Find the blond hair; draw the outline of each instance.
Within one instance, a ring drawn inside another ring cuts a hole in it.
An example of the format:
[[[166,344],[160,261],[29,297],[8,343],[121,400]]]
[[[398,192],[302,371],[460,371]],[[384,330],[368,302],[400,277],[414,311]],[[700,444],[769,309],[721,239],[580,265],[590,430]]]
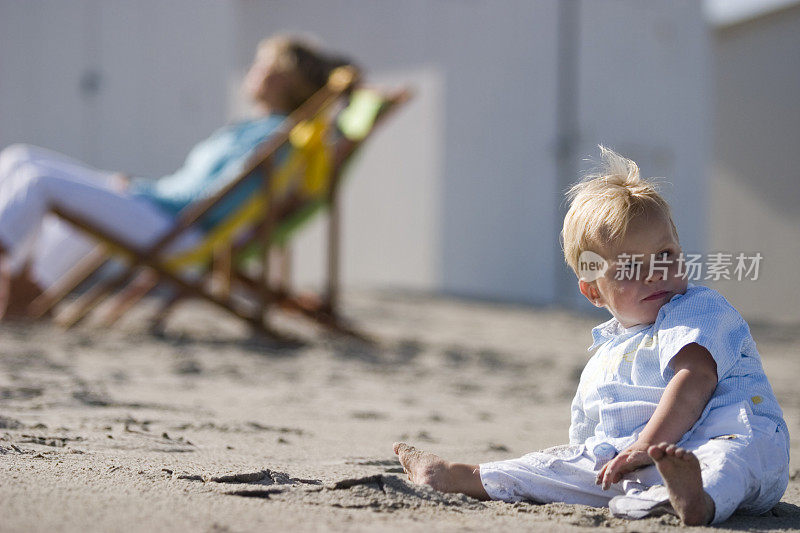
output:
[[[578,263],[580,254],[588,250],[599,252],[601,248],[617,242],[624,238],[630,221],[642,214],[655,212],[664,216],[670,222],[677,241],[677,230],[673,221],[669,205],[659,192],[653,179],[642,179],[636,163],[601,145],[601,162],[597,169],[587,174],[566,193],[570,206],[564,220],[561,238],[565,261],[578,276]]]

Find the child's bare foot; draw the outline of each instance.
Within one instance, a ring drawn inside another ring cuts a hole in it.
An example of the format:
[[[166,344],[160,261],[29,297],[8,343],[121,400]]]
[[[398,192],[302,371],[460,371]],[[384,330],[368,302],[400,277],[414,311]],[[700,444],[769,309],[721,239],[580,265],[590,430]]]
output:
[[[662,443],[648,448],[648,454],[655,462],[657,468],[664,480],[668,490],[670,502],[674,510],[685,525],[703,525],[708,524],[712,521],[715,511],[715,506],[713,501],[707,493],[703,490],[700,465],[696,456],[690,452],[673,444]]]
[[[434,454],[422,451],[402,442],[396,442],[393,446],[394,453],[398,455],[400,461],[411,482],[418,484],[426,484],[439,491],[451,493],[461,493],[483,500],[489,499],[480,479],[479,466],[448,462]]]
[[[449,463],[434,454],[422,451],[402,442],[396,442],[393,446],[394,452],[398,457],[410,481],[417,484],[424,484],[429,485],[435,489],[444,492],[450,492],[449,487]]]

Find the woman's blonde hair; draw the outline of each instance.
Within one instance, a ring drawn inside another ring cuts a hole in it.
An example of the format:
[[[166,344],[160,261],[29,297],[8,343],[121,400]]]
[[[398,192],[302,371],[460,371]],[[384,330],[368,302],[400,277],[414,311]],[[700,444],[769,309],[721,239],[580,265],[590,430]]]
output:
[[[337,67],[348,65],[356,68],[349,59],[324,53],[310,41],[299,37],[281,34],[262,40],[258,46],[258,52],[271,52],[277,59],[278,65],[287,72],[295,73],[293,85],[286,95],[288,109],[293,110],[297,108],[327,83],[330,73]]]
[[[566,192],[570,206],[564,220],[561,238],[565,261],[578,276],[578,259],[582,252],[589,250],[599,253],[599,249],[624,239],[630,221],[644,213],[659,213],[669,220],[677,241],[677,230],[672,218],[670,207],[658,191],[654,180],[641,178],[637,164],[630,160],[601,145],[601,161],[598,168],[587,174]]]

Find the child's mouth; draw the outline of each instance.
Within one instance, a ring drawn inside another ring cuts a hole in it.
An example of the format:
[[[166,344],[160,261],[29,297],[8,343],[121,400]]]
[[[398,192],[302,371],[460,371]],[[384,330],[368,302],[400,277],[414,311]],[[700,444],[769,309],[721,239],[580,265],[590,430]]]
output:
[[[667,296],[670,293],[667,291],[659,291],[643,299],[646,301],[649,301],[661,299]]]

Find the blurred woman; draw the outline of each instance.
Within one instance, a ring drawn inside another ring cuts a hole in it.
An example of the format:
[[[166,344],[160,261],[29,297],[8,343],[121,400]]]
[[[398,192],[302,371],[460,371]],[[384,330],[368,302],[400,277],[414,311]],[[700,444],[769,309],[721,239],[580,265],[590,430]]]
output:
[[[93,248],[95,242],[67,223],[47,213],[53,207],[77,215],[131,245],[141,247],[153,243],[173,226],[176,216],[183,208],[200,199],[210,197],[237,176],[256,147],[275,133],[284,119],[326,83],[331,70],[350,62],[326,54],[302,40],[280,36],[264,40],[258,46],[255,59],[244,80],[243,91],[254,104],[255,116],[251,119],[220,128],[190,151],[182,167],[174,173],[155,180],[135,179],[130,181],[122,175],[95,169],[61,154],[33,146],[17,144],[0,151],[0,318],[26,318],[29,303]],[[208,228],[236,208],[259,184],[251,179],[249,185],[236,190],[234,197],[216,208],[203,221]],[[200,228],[175,242],[176,248],[189,246],[200,238]]]

